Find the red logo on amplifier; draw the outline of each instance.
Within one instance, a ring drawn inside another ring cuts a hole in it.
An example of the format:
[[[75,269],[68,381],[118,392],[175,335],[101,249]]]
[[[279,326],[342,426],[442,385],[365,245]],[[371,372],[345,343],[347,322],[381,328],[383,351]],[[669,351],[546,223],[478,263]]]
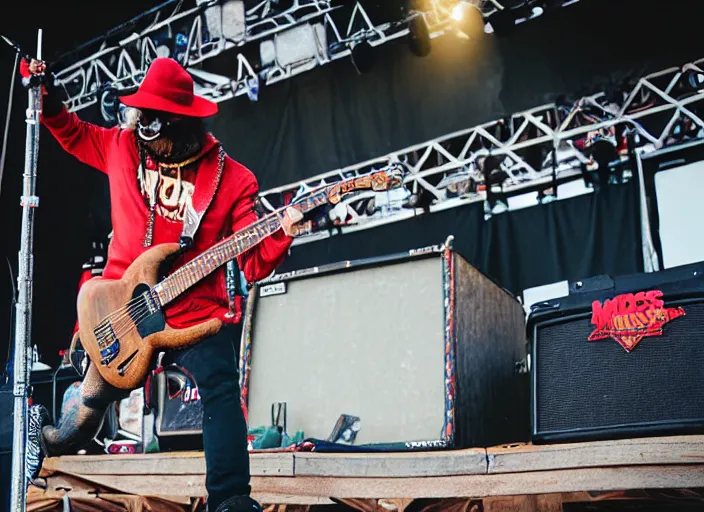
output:
[[[631,352],[645,336],[660,336],[663,332],[663,326],[674,319],[685,315],[685,311],[681,308],[665,308],[661,290],[620,295],[605,301],[603,305],[598,301],[594,301],[592,305],[592,323],[596,328],[589,337],[588,341],[596,341],[611,338],[615,339],[627,352]]]

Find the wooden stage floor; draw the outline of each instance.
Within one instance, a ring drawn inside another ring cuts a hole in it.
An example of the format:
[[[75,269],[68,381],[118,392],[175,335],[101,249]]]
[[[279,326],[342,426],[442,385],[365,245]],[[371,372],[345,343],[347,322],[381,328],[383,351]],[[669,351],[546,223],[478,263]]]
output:
[[[263,502],[273,504],[331,504],[330,499],[359,500],[438,498],[469,498],[501,500],[517,496],[561,496],[560,503],[566,499],[595,499],[613,492],[638,490],[704,488],[704,436],[683,436],[557,445],[510,445],[491,448],[454,451],[381,454],[324,454],[303,452],[255,453],[251,455],[253,495]],[[46,459],[41,474],[47,489],[33,491],[51,494],[67,492],[72,497],[86,497],[98,494],[160,496],[174,502],[183,503],[205,494],[204,479],[205,463],[201,452],[182,452],[169,454],[73,456]],[[520,510],[562,510],[553,499],[553,505]]]

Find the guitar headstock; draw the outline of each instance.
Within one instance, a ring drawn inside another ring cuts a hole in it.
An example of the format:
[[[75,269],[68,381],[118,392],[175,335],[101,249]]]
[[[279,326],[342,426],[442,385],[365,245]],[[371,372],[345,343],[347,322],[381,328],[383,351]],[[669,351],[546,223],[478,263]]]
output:
[[[402,180],[403,174],[400,166],[393,166],[388,169],[373,172],[366,175],[341,181],[327,187],[327,193],[328,199],[331,204],[337,204],[346,196],[354,192],[365,190],[372,190],[376,192],[388,191],[397,188],[402,185]]]
[[[302,213],[307,213],[327,203],[335,205],[339,203],[347,196],[355,192],[367,190],[378,192],[388,191],[401,186],[403,182],[403,169],[400,164],[393,164],[386,169],[377,171],[361,176],[348,179],[329,185],[324,185],[305,193],[293,201],[289,206],[295,208]]]

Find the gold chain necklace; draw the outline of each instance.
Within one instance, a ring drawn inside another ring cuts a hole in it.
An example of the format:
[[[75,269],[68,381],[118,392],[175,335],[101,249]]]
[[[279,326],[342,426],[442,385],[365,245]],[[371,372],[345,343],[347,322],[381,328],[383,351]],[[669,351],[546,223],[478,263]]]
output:
[[[210,150],[206,149],[191,157],[181,162],[175,163],[165,163],[159,162],[155,160],[156,165],[161,168],[172,169],[176,168],[180,169],[193,163],[202,157],[206,153]]]
[[[163,163],[155,162],[159,169],[158,176],[154,186],[153,195],[150,201],[148,218],[145,236],[142,243],[145,248],[150,247],[153,242],[153,236],[156,213],[157,200],[156,199],[162,174],[161,171],[162,168],[169,169],[177,168],[179,173],[182,167],[189,165],[193,163],[209,152],[213,148],[206,148],[194,156],[184,161],[177,163]],[[221,145],[219,149],[218,168],[218,181],[224,167],[224,151]]]

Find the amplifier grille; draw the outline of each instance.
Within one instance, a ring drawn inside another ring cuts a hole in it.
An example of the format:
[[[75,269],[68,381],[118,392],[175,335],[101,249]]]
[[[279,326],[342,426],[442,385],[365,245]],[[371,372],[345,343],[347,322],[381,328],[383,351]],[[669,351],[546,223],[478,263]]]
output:
[[[562,323],[538,325],[535,338],[536,350],[535,368],[536,374],[535,402],[536,424],[538,433],[593,429],[663,423],[675,424],[690,421],[704,421],[704,303],[691,303],[683,306],[687,315],[665,325],[662,337],[645,337],[632,352],[628,353],[613,339],[590,342],[586,339],[593,330],[589,317],[581,319],[567,319]],[[668,308],[677,305],[667,303]]]
[[[287,402],[287,427],[290,434],[302,429],[306,437],[327,439],[341,413],[361,418],[361,427],[355,444],[435,440],[441,438],[445,413],[442,260],[438,257],[288,281],[285,294],[258,298],[253,322],[251,382],[249,392],[249,419],[252,426],[271,424],[271,405],[275,402]]]

